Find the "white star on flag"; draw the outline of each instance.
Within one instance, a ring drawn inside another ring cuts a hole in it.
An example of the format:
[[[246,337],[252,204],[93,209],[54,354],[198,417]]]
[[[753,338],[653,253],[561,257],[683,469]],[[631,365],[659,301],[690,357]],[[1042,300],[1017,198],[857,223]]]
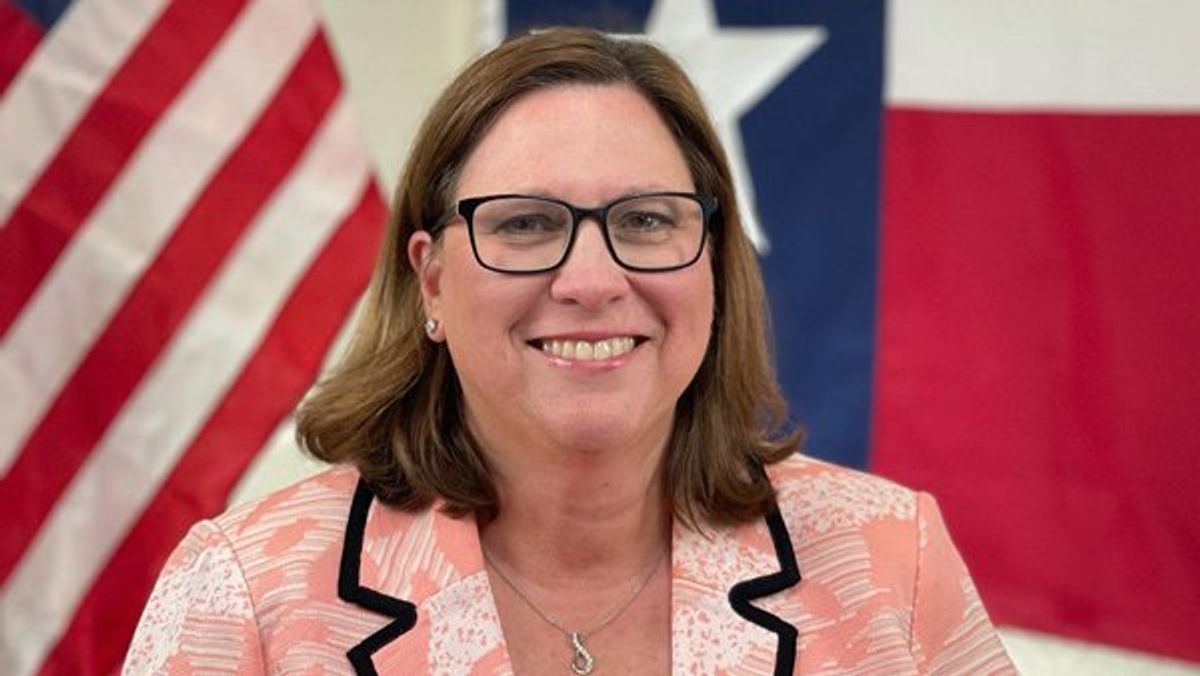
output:
[[[645,32],[648,38],[660,44],[681,62],[700,91],[727,152],[741,206],[741,219],[747,234],[761,255],[769,252],[769,241],[758,220],[753,187],[742,144],[739,123],[741,116],[750,110],[799,64],[819,48],[827,38],[827,31],[819,26],[752,28],[719,27],[711,0],[658,0],[651,11]]]

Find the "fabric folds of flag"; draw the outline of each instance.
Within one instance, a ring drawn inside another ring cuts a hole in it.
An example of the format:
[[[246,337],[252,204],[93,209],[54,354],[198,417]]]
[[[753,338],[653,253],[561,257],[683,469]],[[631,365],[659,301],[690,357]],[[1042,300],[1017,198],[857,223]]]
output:
[[[1109,3],[1103,7],[1015,1],[981,16],[963,5],[907,1],[892,5],[892,47],[882,163],[884,177],[872,468],[905,482],[935,490],[993,615],[1001,622],[1200,662],[1200,527],[1194,515],[1200,506],[1200,431],[1195,422],[1200,393],[1200,293],[1200,153],[1200,88],[1194,75],[1200,60],[1191,45],[1200,14],[1196,3]]]
[[[367,281],[384,212],[367,154],[359,139],[329,46],[311,6],[289,0],[77,0],[64,4],[0,0],[0,430],[0,500],[7,506],[0,534],[0,673],[108,673],[118,664],[161,562],[193,521],[220,511],[243,472],[304,393]]]

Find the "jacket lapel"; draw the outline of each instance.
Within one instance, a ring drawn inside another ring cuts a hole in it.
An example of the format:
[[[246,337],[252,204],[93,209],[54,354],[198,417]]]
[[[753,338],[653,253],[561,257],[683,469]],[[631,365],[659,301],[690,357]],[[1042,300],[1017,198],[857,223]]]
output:
[[[346,653],[357,674],[485,671],[494,673],[511,667],[483,562],[475,520],[449,518],[434,508],[413,515],[379,506],[364,482],[358,482],[347,523],[338,580],[338,597],[387,620]],[[675,673],[713,673],[741,668],[763,673],[792,674],[796,659],[797,629],[779,616],[788,591],[802,579],[786,524],[776,508],[763,518],[742,526],[709,529],[702,534],[675,523],[672,546],[672,665]]]
[[[357,674],[375,674],[376,670],[371,659],[372,655],[382,647],[412,629],[416,623],[417,617],[416,606],[411,602],[379,591],[363,584],[363,549],[366,527],[374,497],[364,481],[360,479],[355,491],[347,524],[339,567],[338,596],[345,601],[390,618],[390,623],[371,634],[346,653]]]
[[[357,674],[492,671],[508,666],[508,657],[482,558],[476,525],[473,519],[451,519],[435,506],[414,515],[379,505],[363,481],[358,483],[347,525],[338,582],[339,598],[389,619],[386,625],[366,636],[346,653]]]
[[[797,585],[801,577],[788,530],[778,510],[774,509],[765,518],[738,527],[715,529],[703,534],[676,525],[673,536],[672,635],[672,665],[676,673],[712,673],[748,668],[761,673],[792,674],[796,659],[797,629],[779,616],[778,607],[783,600],[779,594]]]

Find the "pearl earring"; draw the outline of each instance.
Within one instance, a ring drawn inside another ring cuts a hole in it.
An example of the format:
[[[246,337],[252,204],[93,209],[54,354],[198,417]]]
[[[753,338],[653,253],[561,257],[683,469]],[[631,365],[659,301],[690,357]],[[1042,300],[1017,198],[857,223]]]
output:
[[[438,327],[438,322],[434,319],[430,318],[425,321],[424,325],[424,329],[427,336],[431,339],[433,339]]]

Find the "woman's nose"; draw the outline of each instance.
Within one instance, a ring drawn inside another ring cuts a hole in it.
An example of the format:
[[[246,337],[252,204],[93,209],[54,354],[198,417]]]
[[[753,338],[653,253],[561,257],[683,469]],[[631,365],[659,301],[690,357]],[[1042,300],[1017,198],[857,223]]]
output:
[[[551,287],[551,296],[556,300],[577,303],[586,307],[600,307],[623,296],[629,289],[627,273],[613,258],[606,244],[601,225],[593,219],[585,219],[579,226],[574,244],[565,261],[556,271]]]

